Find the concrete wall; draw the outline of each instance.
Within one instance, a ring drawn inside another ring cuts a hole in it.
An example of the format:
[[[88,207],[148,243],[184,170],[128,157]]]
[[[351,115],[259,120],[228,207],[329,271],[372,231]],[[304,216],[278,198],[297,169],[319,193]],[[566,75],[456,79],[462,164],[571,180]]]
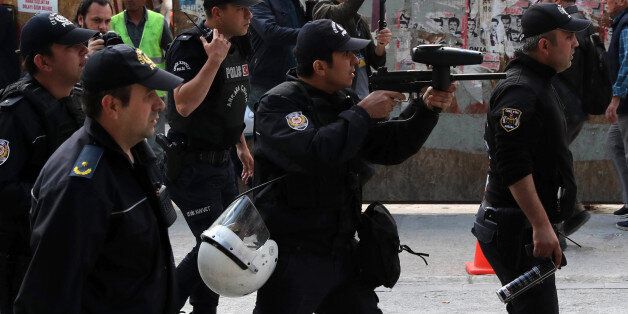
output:
[[[364,192],[365,199],[392,202],[480,202],[485,184],[488,161],[482,137],[485,120],[485,115],[476,115],[443,113],[437,126],[420,152],[402,164],[388,167],[378,167],[378,172],[367,185]],[[606,156],[605,144],[608,125],[593,122],[585,125],[580,135],[571,146],[574,157],[574,164],[580,199],[584,203],[599,202],[621,202],[621,192],[611,163]]]

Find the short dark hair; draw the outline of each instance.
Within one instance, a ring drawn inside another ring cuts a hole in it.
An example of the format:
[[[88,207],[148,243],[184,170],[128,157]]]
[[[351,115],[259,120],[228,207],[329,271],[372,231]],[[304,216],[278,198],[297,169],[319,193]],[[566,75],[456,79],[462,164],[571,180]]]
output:
[[[509,15],[501,15],[500,18],[502,21],[506,21],[506,20],[510,22],[511,22],[511,16]]]
[[[49,43],[40,48],[39,51],[30,54],[24,57],[23,66],[23,67],[31,76],[35,75],[39,71],[35,63],[34,62],[34,57],[38,54],[46,56],[52,56],[52,51],[51,46],[52,48],[53,43]]]
[[[212,13],[211,12],[213,7],[217,7],[221,9],[221,10],[225,10],[227,4],[213,5],[209,4],[206,2],[205,1],[203,5],[206,18],[210,18],[212,17]]]
[[[327,51],[320,53],[317,55],[310,55],[304,56],[307,52],[299,54],[299,52],[295,47],[294,54],[297,59],[297,63],[296,70],[298,76],[308,78],[312,76],[314,72],[313,66],[313,62],[317,60],[325,61],[327,63],[331,65],[333,64],[333,51]]]
[[[79,15],[84,17],[87,13],[91,4],[96,3],[103,6],[109,5],[112,11],[113,14],[114,12],[113,5],[111,0],[82,0],[79,5],[74,19],[74,24],[75,22],[78,26],[78,19]]]
[[[535,52],[538,48],[539,43],[542,38],[546,38],[552,45],[556,45],[557,39],[556,34],[551,31],[545,33],[529,37],[523,38],[523,43],[520,49],[523,53],[527,54]]]
[[[460,24],[460,20],[458,18],[454,17],[453,17],[449,19],[449,23],[454,22],[459,26]]]
[[[124,107],[128,106],[130,98],[131,92],[131,84],[126,86],[120,87],[114,89],[94,92],[92,92],[85,88],[82,98],[82,108],[85,114],[89,117],[94,119],[99,117],[102,112],[102,108],[101,101],[106,95],[110,95],[115,98],[121,100]]]

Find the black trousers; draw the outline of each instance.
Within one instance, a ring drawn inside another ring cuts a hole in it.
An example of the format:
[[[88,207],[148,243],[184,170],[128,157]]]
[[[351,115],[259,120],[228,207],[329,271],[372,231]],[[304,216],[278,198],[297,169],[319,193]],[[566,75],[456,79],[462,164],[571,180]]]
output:
[[[507,284],[542,261],[528,254],[524,246],[532,243],[532,229],[528,226],[527,221],[521,209],[517,208],[500,208],[493,212],[487,212],[484,207],[480,207],[472,231],[476,237],[485,256],[503,285]],[[507,312],[512,313],[528,313],[547,314],[559,312],[557,294],[554,274],[541,283],[520,295],[507,304]]]
[[[28,214],[24,214],[22,217],[13,219],[12,218],[2,217],[3,221],[0,221],[0,314],[13,314],[13,303],[21,286],[22,281],[30,262],[30,249],[29,244],[30,238]]]
[[[29,264],[30,258],[27,256],[15,255],[11,255],[0,253],[0,314],[13,314],[13,302],[14,302]]]
[[[168,186],[172,199],[181,210],[191,231],[196,239],[196,245],[176,267],[176,278],[178,289],[178,308],[183,307],[189,296],[194,314],[216,313],[216,308],[218,304],[219,296],[208,288],[201,279],[197,264],[197,256],[201,241],[200,235],[211,226],[238,194],[235,175],[231,161],[217,166],[201,163],[191,163],[186,165],[174,182],[168,182]]]
[[[257,301],[253,314],[278,314],[283,313],[292,314],[331,313],[355,314],[383,313],[377,306],[379,300],[373,289],[360,285],[357,280],[357,265],[353,252],[326,255],[316,254],[302,250],[291,250],[280,246],[278,264],[275,270],[267,282],[257,293]]]

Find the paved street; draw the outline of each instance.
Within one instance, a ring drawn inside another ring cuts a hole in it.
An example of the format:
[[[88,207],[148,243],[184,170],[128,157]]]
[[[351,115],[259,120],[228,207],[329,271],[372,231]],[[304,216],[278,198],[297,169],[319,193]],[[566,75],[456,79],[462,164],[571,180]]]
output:
[[[417,251],[430,253],[427,267],[420,258],[405,253],[401,253],[402,271],[400,280],[393,289],[377,289],[383,313],[496,313],[505,312],[505,307],[494,294],[500,285],[495,276],[471,276],[466,274],[464,262],[473,260],[475,238],[469,233],[477,205],[421,204],[417,205],[389,205],[398,223],[402,244],[407,244]],[[557,283],[561,313],[627,313],[628,295],[628,232],[613,227],[618,219],[609,213],[618,206],[597,206],[590,221],[578,232],[571,237],[584,247],[578,248],[571,244],[565,252],[569,265],[557,272]],[[193,245],[193,238],[183,219],[180,215],[174,226],[169,230],[177,264]],[[220,300],[219,313],[251,313],[254,306],[255,294],[237,299],[224,298]],[[186,310],[192,309],[187,305]]]

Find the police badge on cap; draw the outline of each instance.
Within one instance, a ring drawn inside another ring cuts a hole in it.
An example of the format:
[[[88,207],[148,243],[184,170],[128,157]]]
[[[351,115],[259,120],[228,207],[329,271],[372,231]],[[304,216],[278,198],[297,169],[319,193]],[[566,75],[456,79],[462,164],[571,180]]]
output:
[[[97,31],[81,28],[78,27],[65,17],[56,13],[38,13],[26,22],[21,31],[20,42],[20,53],[24,56],[39,53],[41,49],[51,44],[72,45],[85,43],[97,33]]]
[[[555,29],[559,29],[571,32],[576,32],[584,30],[592,24],[589,20],[574,18],[566,12],[566,10],[560,5],[553,3],[537,3],[526,10],[521,18],[522,30],[525,38],[527,38],[545,33]]]
[[[139,49],[123,44],[108,46],[92,55],[88,60],[84,68],[82,78],[83,85],[88,91],[93,92],[108,90],[137,83],[151,89],[160,90],[171,90],[184,81],[180,77],[158,68],[156,64],[144,53]]]

